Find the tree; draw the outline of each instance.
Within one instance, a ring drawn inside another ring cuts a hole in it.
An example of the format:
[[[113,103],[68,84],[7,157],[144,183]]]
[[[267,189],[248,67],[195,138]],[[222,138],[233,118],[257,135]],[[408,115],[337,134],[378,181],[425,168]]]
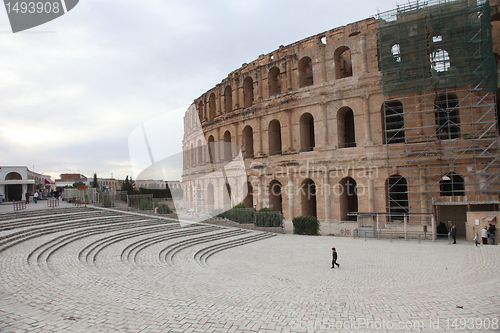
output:
[[[135,193],[135,185],[132,179],[132,177],[130,177],[130,181],[128,176],[129,175],[127,175],[125,180],[121,187],[121,191],[125,191],[130,195]]]
[[[72,186],[74,187],[72,188],[76,188],[80,186],[85,186],[85,183],[81,181],[78,181],[74,182]]]
[[[93,188],[98,188],[98,184],[97,175],[98,174],[94,173],[92,185]]]

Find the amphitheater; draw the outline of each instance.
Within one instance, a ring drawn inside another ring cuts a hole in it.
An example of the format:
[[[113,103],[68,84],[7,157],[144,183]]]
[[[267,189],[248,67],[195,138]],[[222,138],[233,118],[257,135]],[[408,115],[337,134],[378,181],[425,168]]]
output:
[[[289,231],[293,217],[304,215],[318,216],[324,234],[338,234],[341,229],[353,231],[364,226],[378,231],[393,230],[435,231],[437,223],[456,224],[459,235],[471,238],[477,230],[467,224],[467,213],[473,211],[498,211],[500,185],[499,126],[496,99],[498,95],[498,65],[500,57],[500,2],[459,0],[408,3],[386,13],[315,35],[261,56],[235,70],[214,87],[196,99],[185,115],[183,187],[187,208],[202,212],[243,202],[248,208],[268,208],[282,211]],[[223,163],[232,159],[244,160],[245,172],[217,175],[212,172],[225,168]]]

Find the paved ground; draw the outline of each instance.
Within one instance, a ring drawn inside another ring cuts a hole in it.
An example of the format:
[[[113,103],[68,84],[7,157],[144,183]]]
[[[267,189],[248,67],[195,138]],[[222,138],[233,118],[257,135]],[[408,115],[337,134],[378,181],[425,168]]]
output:
[[[45,202],[28,205],[28,211],[14,214],[12,205],[0,204],[0,332],[324,332],[469,332],[500,331],[500,246],[479,246],[461,241],[454,246],[444,241],[428,242],[320,237],[274,234],[197,224],[179,224],[164,219],[100,209],[73,207],[64,203],[59,208],[48,210]],[[340,268],[330,269],[331,246],[338,249]]]

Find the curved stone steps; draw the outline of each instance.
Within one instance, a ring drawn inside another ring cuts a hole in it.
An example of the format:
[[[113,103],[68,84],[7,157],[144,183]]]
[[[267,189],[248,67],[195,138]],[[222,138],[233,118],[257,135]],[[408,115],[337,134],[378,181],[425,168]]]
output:
[[[31,262],[33,257],[36,255],[36,262],[40,262],[41,258],[45,257],[47,262],[54,252],[75,241],[88,237],[120,230],[124,228],[135,228],[129,221],[125,222],[102,225],[97,227],[87,227],[75,230],[75,231],[57,236],[51,240],[42,244],[33,250],[28,256],[27,261]],[[145,222],[149,220],[146,220],[133,221],[135,222]]]
[[[100,217],[94,217],[87,219],[82,219],[65,221],[55,225],[39,227],[35,227],[25,230],[18,231],[14,233],[0,237],[0,252],[1,252],[11,247],[44,235],[53,234],[83,227],[89,227],[93,228],[105,225],[115,225],[118,223],[129,221],[130,222],[134,220],[127,216],[112,215],[114,216]]]
[[[212,226],[202,227],[200,226],[194,229],[186,229],[184,228],[175,230],[175,232],[167,234],[161,235],[148,239],[144,239],[131,244],[123,250],[121,255],[122,261],[132,263],[137,263],[139,254],[143,251],[150,247],[159,243],[178,238],[185,237],[193,236],[222,229],[223,228]]]
[[[173,264],[173,258],[181,251],[190,247],[204,243],[215,241],[229,237],[240,236],[251,232],[249,230],[239,229],[234,229],[236,230],[231,230],[209,235],[199,237],[195,237],[188,240],[181,241],[170,245],[161,250],[158,256],[161,262],[169,264]]]
[[[197,251],[194,255],[194,259],[201,264],[207,264],[207,260],[213,255],[224,250],[247,244],[276,236],[276,234],[266,233],[260,233],[254,235],[243,238],[232,240],[225,242],[209,246]]]
[[[158,225],[151,227],[145,228],[135,229],[125,232],[108,236],[100,239],[90,244],[80,251],[78,256],[81,261],[92,265],[97,267],[97,257],[107,248],[117,243],[126,241],[130,239],[144,236],[161,232],[167,232],[171,230],[175,230],[179,228],[178,225],[172,224],[167,224],[165,225]]]
[[[112,215],[116,215],[111,212],[99,211],[92,211],[86,210],[84,211],[72,212],[64,213],[60,213],[56,215],[36,216],[29,216],[28,214],[21,218],[17,217],[13,219],[8,219],[13,214],[0,214],[0,230],[5,231],[19,229],[29,227],[33,225],[41,226],[53,223],[57,223],[59,221],[64,221],[65,218],[77,215],[82,218],[82,215],[86,215],[86,218],[93,216],[99,216],[104,217]]]

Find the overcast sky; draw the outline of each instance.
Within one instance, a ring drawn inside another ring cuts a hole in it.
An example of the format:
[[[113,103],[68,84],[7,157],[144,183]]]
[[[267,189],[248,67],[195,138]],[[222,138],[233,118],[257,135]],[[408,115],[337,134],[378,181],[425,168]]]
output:
[[[264,54],[307,37],[396,8],[396,0],[356,0],[350,1],[328,0],[162,0],[81,0],[75,8],[60,18],[24,32],[12,34],[5,9],[0,12],[0,165],[26,165],[32,170],[58,178],[60,173],[81,173],[91,178],[94,172],[100,177],[124,178],[132,173],[128,147],[128,138],[135,129],[153,119],[169,119],[165,124],[165,140],[179,152],[181,148],[183,113],[195,99],[221,81],[232,71]]]

